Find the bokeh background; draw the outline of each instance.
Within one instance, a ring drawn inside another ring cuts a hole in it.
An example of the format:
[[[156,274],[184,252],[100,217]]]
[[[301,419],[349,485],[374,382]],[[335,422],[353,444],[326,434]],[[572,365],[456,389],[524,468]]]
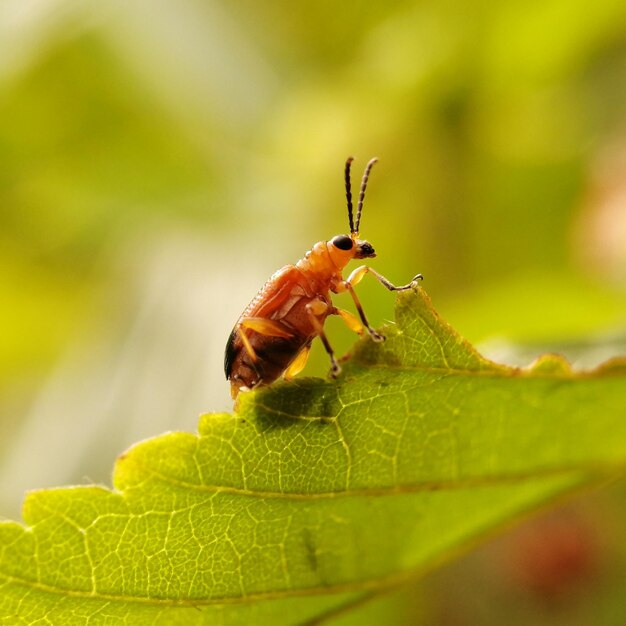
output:
[[[231,409],[222,369],[224,343],[239,313],[274,269],[299,259],[314,242],[348,230],[342,178],[345,157],[354,153],[356,181],[369,157],[379,156],[368,190],[361,231],[379,251],[373,266],[398,284],[420,272],[439,312],[489,356],[525,365],[545,349],[559,350],[582,367],[626,351],[626,6],[623,0],[514,0],[502,3],[396,0],[383,3],[192,0],[93,3],[76,0],[1,0],[0,11],[0,514],[16,518],[25,489],[94,481],[109,484],[113,459],[130,443],[171,429],[194,430],[199,413]],[[531,535],[509,536],[425,582],[438,592],[416,589],[380,604],[380,611],[398,610],[410,623],[463,624],[512,623],[511,598],[521,623],[578,624],[625,623],[596,571],[611,553],[611,585],[624,578],[618,557],[626,548],[606,529],[624,500],[619,486],[599,497],[603,505],[580,504],[523,530]],[[547,524],[547,547],[563,520],[574,528],[573,561],[567,544],[549,563],[565,575],[565,594],[531,578],[545,565],[524,562],[524,545]],[[393,296],[366,277],[359,291],[374,325],[393,318]],[[339,352],[347,350],[354,338],[334,319],[327,330]],[[318,346],[306,374],[323,376],[329,364]],[[567,595],[579,582],[576,571],[602,589]],[[606,599],[602,622],[593,617],[601,594]]]

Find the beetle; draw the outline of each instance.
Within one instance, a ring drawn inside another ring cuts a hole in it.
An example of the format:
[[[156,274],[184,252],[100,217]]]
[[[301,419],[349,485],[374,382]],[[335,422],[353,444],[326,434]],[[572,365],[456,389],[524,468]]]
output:
[[[288,380],[304,369],[314,337],[320,338],[330,358],[332,377],[337,377],[341,369],[323,328],[325,320],[329,315],[339,315],[350,329],[362,335],[366,330],[374,341],[383,341],[384,337],[370,326],[354,288],[368,272],[390,291],[410,290],[423,277],[418,273],[408,285],[396,286],[368,265],[359,266],[344,280],[341,272],[352,259],[368,259],[377,256],[370,242],[359,239],[359,229],[365,193],[370,173],[377,159],[373,158],[366,165],[360,188],[355,219],[353,213],[350,172],[353,157],[347,157],[344,173],[350,235],[338,235],[327,241],[318,242],[294,265],[287,265],[272,275],[241,315],[228,338],[225,352],[224,367],[226,378],[231,384],[231,394],[234,400],[240,391],[272,383],[281,376]],[[347,292],[352,296],[359,317],[334,306],[329,294]]]

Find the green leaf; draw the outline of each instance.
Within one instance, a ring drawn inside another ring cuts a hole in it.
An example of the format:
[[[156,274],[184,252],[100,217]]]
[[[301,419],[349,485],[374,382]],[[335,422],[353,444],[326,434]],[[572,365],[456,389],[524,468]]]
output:
[[[395,325],[385,329],[386,343],[360,342],[337,382],[304,379],[241,395],[234,414],[205,415],[200,421],[199,434],[171,433],[138,444],[116,461],[113,491],[96,486],[31,492],[24,503],[24,526],[13,522],[0,523],[0,615],[7,623],[120,624],[295,624],[331,615],[411,579],[447,560],[510,520],[583,485],[621,470],[626,460],[626,362],[616,361],[590,373],[574,373],[560,357],[546,356],[528,370],[508,368],[486,360],[439,318],[421,289],[398,296]]]

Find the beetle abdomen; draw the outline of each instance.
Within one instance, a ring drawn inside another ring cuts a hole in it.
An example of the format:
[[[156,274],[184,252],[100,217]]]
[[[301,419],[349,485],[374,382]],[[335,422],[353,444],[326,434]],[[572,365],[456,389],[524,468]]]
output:
[[[311,343],[312,338],[297,335],[289,338],[266,336],[255,332],[249,333],[249,340],[256,354],[256,360],[249,355],[239,336],[241,330],[237,328],[232,332],[227,345],[225,356],[225,370],[226,378],[230,380],[234,396],[241,387],[253,388],[261,384],[266,385],[272,383],[280,377],[303,348]]]

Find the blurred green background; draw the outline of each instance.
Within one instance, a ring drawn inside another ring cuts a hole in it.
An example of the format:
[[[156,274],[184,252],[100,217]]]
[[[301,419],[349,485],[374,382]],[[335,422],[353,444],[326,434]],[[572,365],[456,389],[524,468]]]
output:
[[[354,153],[356,180],[370,156],[381,159],[371,176],[360,233],[379,251],[374,267],[398,284],[420,272],[440,314],[493,357],[525,364],[545,349],[560,350],[582,366],[625,351],[626,303],[626,5],[623,0],[480,3],[397,0],[385,3],[192,0],[91,3],[74,0],[0,1],[0,501],[0,514],[16,517],[24,489],[93,481],[108,483],[113,457],[136,440],[171,429],[194,429],[199,413],[231,409],[222,369],[223,347],[234,321],[265,279],[283,264],[295,262],[314,242],[348,230],[342,178],[345,157]],[[358,291],[374,326],[393,317],[393,296],[367,277]],[[333,319],[327,332],[340,353],[348,349],[354,338]],[[323,376],[329,363],[318,345],[306,374]],[[428,619],[437,624],[481,624],[477,615],[460,622],[437,610]]]

